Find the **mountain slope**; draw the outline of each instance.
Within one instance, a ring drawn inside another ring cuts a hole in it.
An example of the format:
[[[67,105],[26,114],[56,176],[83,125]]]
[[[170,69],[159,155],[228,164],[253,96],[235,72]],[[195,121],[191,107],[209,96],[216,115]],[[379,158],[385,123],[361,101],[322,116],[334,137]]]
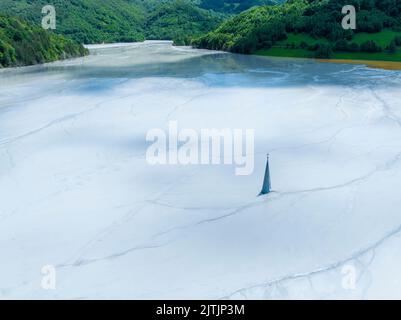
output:
[[[180,0],[176,0],[157,5],[149,14],[146,21],[144,29],[145,35],[147,39],[152,39],[165,40],[174,39],[177,44],[184,44],[188,42],[190,37],[199,36],[208,32],[218,27],[219,24],[223,22],[225,16],[212,11],[202,9],[187,1]]]
[[[51,4],[55,6],[57,15],[57,26],[56,33],[68,36],[73,39],[82,43],[93,43],[127,41],[140,41],[144,40],[143,31],[143,25],[145,20],[143,3],[139,0],[109,0],[105,1],[101,0],[53,0]],[[19,16],[35,24],[40,24],[43,16],[41,12],[43,6],[50,3],[46,0],[37,0],[33,1],[25,0],[1,0],[0,5],[0,12],[15,16]]]
[[[301,15],[307,6],[306,2],[298,1],[295,3],[287,3],[280,6],[270,6],[256,7],[242,13],[232,18],[225,22],[214,31],[193,41],[194,46],[216,50],[222,50],[245,53],[251,53],[257,49],[268,45],[272,42],[285,38],[286,27],[286,23]]]
[[[56,7],[57,19],[57,28],[55,32],[69,37],[81,43],[124,42],[142,41],[146,39],[173,39],[181,41],[190,37],[197,36],[213,30],[223,21],[223,15],[210,10],[201,9],[192,0],[64,0],[55,0],[51,3]],[[41,12],[43,6],[48,4],[48,0],[38,0],[34,1],[24,0],[1,0],[0,5],[0,12],[21,17],[35,24],[40,24],[43,16]]]
[[[219,12],[237,14],[241,12],[249,9],[254,6],[272,5],[285,1],[281,0],[278,1],[274,0],[202,0],[200,4],[201,8],[212,10]]]
[[[52,5],[56,7],[57,19],[57,28],[55,32],[69,37],[81,43],[124,42],[142,41],[146,39],[165,39],[174,40],[178,43],[185,43],[191,37],[199,36],[213,30],[232,14],[240,12],[256,5],[276,3],[272,0],[106,0],[53,0]],[[0,11],[9,15],[18,16],[32,23],[40,24],[43,16],[41,12],[43,6],[49,4],[47,0],[0,0]]]
[[[30,24],[18,18],[11,17],[0,15],[0,68],[3,67],[30,65],[58,60],[68,58],[82,56],[88,53],[86,49],[81,45],[71,40],[58,35],[45,31],[41,28]]]
[[[227,21],[214,31],[193,41],[194,45],[201,48],[215,49],[243,53],[254,53],[263,50],[263,54],[270,55],[327,58],[334,57],[342,58],[354,56],[359,59],[399,60],[401,56],[400,50],[401,42],[401,1],[373,0],[308,0],[290,0],[285,4],[269,7],[265,6],[251,9]],[[354,5],[357,11],[357,30],[344,30],[340,24],[344,15],[341,12],[342,7],[349,4]],[[385,40],[378,43],[377,39]]]

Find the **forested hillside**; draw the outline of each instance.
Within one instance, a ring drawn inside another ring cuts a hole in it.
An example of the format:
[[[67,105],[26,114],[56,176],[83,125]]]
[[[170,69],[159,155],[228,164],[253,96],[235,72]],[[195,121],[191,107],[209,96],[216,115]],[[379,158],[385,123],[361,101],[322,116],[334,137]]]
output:
[[[57,14],[57,29],[53,31],[81,43],[101,43],[141,41],[147,39],[156,39],[173,40],[178,44],[192,44],[197,47],[243,53],[254,53],[266,55],[303,57],[395,60],[401,60],[401,0],[289,0],[282,4],[276,4],[283,0],[97,0],[53,0]],[[34,24],[39,25],[43,16],[41,10],[44,5],[48,4],[48,0],[1,0],[0,5],[0,13],[19,16]],[[340,26],[343,15],[340,11],[344,5],[354,5],[357,11],[357,30],[345,30]],[[44,60],[35,56],[31,59],[39,61]],[[23,60],[29,60],[27,55]]]
[[[231,13],[236,14],[249,9],[254,6],[271,5],[284,2],[284,0],[202,0],[199,7],[206,9],[210,9],[218,12]]]
[[[201,9],[194,5],[186,1],[172,1],[155,7],[151,12],[147,18],[144,30],[145,35],[147,39],[153,39],[166,40],[173,39],[178,44],[184,44],[189,43],[190,38],[202,35],[218,27],[223,21],[224,15]]]
[[[200,47],[204,48],[229,51],[243,53],[251,53],[258,49],[271,45],[272,42],[285,38],[286,32],[286,24],[290,24],[292,20],[302,15],[307,6],[306,2],[301,0],[294,3],[287,3],[281,6],[266,6],[253,8],[225,22],[214,31],[195,40],[194,44]]]
[[[235,14],[256,5],[273,4],[276,0],[106,0],[52,0],[51,4],[55,6],[57,15],[57,28],[55,32],[69,37],[81,43],[126,42],[142,41],[146,39],[165,39],[174,40],[178,43],[186,43],[189,38],[201,35],[213,30],[226,19]],[[0,13],[21,17],[29,22],[40,24],[43,16],[41,12],[42,7],[50,3],[46,0],[0,0]]]
[[[18,18],[16,18],[0,15],[0,68],[3,67],[30,65],[74,57],[82,56],[88,53],[84,47],[70,39],[48,32],[37,26],[32,25]]]
[[[51,4],[55,6],[57,15],[57,28],[55,32],[69,37],[81,43],[93,43],[127,41],[140,41],[144,40],[143,30],[142,28],[145,18],[141,0],[52,0]],[[13,16],[19,16],[30,22],[40,25],[43,16],[41,11],[44,6],[50,3],[46,0],[0,0],[0,12],[6,13]]]
[[[279,6],[254,8],[232,18],[224,23],[214,31],[194,40],[194,45],[203,48],[215,49],[243,53],[262,53],[268,55],[309,57],[328,58],[332,57],[341,58],[356,58],[360,59],[371,58],[385,60],[400,60],[401,54],[399,46],[401,46],[401,1],[397,0],[308,0],[290,0],[286,3]],[[357,12],[357,30],[344,30],[340,24],[344,16],[341,12],[344,5],[354,5]]]
[[[271,5],[281,3],[285,0],[201,0],[200,7],[205,9],[209,9],[220,12],[231,13],[239,13],[246,10],[250,9],[252,7],[256,6]]]
[[[206,33],[216,28],[223,20],[223,14],[199,8],[192,0],[64,0],[53,0],[52,4],[56,7],[57,19],[57,28],[55,32],[69,37],[79,42],[88,44],[93,43],[129,42],[142,41],[146,39],[167,39],[180,40]],[[41,12],[43,6],[48,4],[48,0],[0,0],[0,12],[18,16],[39,25],[43,16]]]

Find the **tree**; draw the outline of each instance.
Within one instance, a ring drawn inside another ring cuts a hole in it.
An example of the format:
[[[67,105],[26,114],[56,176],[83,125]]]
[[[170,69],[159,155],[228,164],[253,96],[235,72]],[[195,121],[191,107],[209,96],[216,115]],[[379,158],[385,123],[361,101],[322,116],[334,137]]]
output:
[[[396,36],[394,39],[395,45],[397,46],[401,46],[401,36]]]
[[[334,50],[337,51],[348,51],[348,44],[346,40],[342,39],[340,40],[335,43]]]
[[[301,41],[301,43],[299,45],[300,48],[303,49],[307,49],[308,48],[308,44],[304,41]]]
[[[395,41],[393,40],[388,46],[387,48],[388,52],[392,54],[396,53],[397,49]]]
[[[352,43],[348,45],[348,50],[346,51],[352,52],[356,52],[360,51],[360,47],[357,43],[353,42]]]
[[[327,59],[331,58],[332,54],[332,50],[331,45],[327,44],[318,44],[317,49],[315,53],[315,58],[326,59]]]
[[[365,52],[371,53],[380,52],[382,51],[382,49],[375,41],[371,40],[365,42],[360,45],[360,51]]]

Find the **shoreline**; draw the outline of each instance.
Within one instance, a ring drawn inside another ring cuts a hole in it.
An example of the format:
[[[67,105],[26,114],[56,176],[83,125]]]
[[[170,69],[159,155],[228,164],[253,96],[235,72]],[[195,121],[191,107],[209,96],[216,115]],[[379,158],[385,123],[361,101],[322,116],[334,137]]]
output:
[[[393,60],[377,60],[366,58],[343,58],[339,57],[327,58],[324,59],[320,58],[316,58],[312,56],[306,56],[297,52],[293,55],[286,55],[280,52],[280,54],[276,54],[262,50],[260,50],[252,54],[253,55],[268,57],[288,58],[314,60],[320,62],[328,63],[347,64],[364,65],[371,68],[387,70],[397,71],[401,70],[401,61]]]
[[[401,62],[393,61],[371,60],[362,60],[342,59],[314,59],[320,62],[331,63],[353,64],[365,65],[372,68],[388,70],[396,71],[397,70],[401,70]]]
[[[310,57],[303,57],[281,56],[270,55],[256,54],[252,54],[250,55],[265,57],[271,57],[282,58],[293,59],[312,60],[324,63],[350,64],[359,65],[364,65],[371,68],[387,70],[393,71],[397,71],[401,70],[401,61],[394,61],[376,60],[342,59],[321,59]]]

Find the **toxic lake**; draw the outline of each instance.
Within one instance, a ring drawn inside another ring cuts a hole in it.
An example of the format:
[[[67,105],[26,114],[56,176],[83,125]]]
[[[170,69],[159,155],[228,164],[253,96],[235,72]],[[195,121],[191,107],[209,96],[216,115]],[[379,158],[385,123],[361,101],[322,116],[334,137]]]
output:
[[[135,44],[90,46],[91,56],[44,65],[0,71],[0,298],[55,298],[78,299],[104,298],[163,299],[386,298],[401,298],[401,71],[368,68],[362,65],[326,63],[310,60],[237,55],[172,46],[171,42],[147,42]],[[179,128],[200,131],[205,128],[254,130],[254,170],[250,175],[235,175],[236,164],[184,165],[150,165],[145,157],[148,149],[147,133],[153,129],[168,130],[170,122],[176,122]],[[273,193],[260,197],[266,166],[266,154],[270,154],[270,170]],[[54,270],[55,287],[49,288],[43,286],[46,270]]]

